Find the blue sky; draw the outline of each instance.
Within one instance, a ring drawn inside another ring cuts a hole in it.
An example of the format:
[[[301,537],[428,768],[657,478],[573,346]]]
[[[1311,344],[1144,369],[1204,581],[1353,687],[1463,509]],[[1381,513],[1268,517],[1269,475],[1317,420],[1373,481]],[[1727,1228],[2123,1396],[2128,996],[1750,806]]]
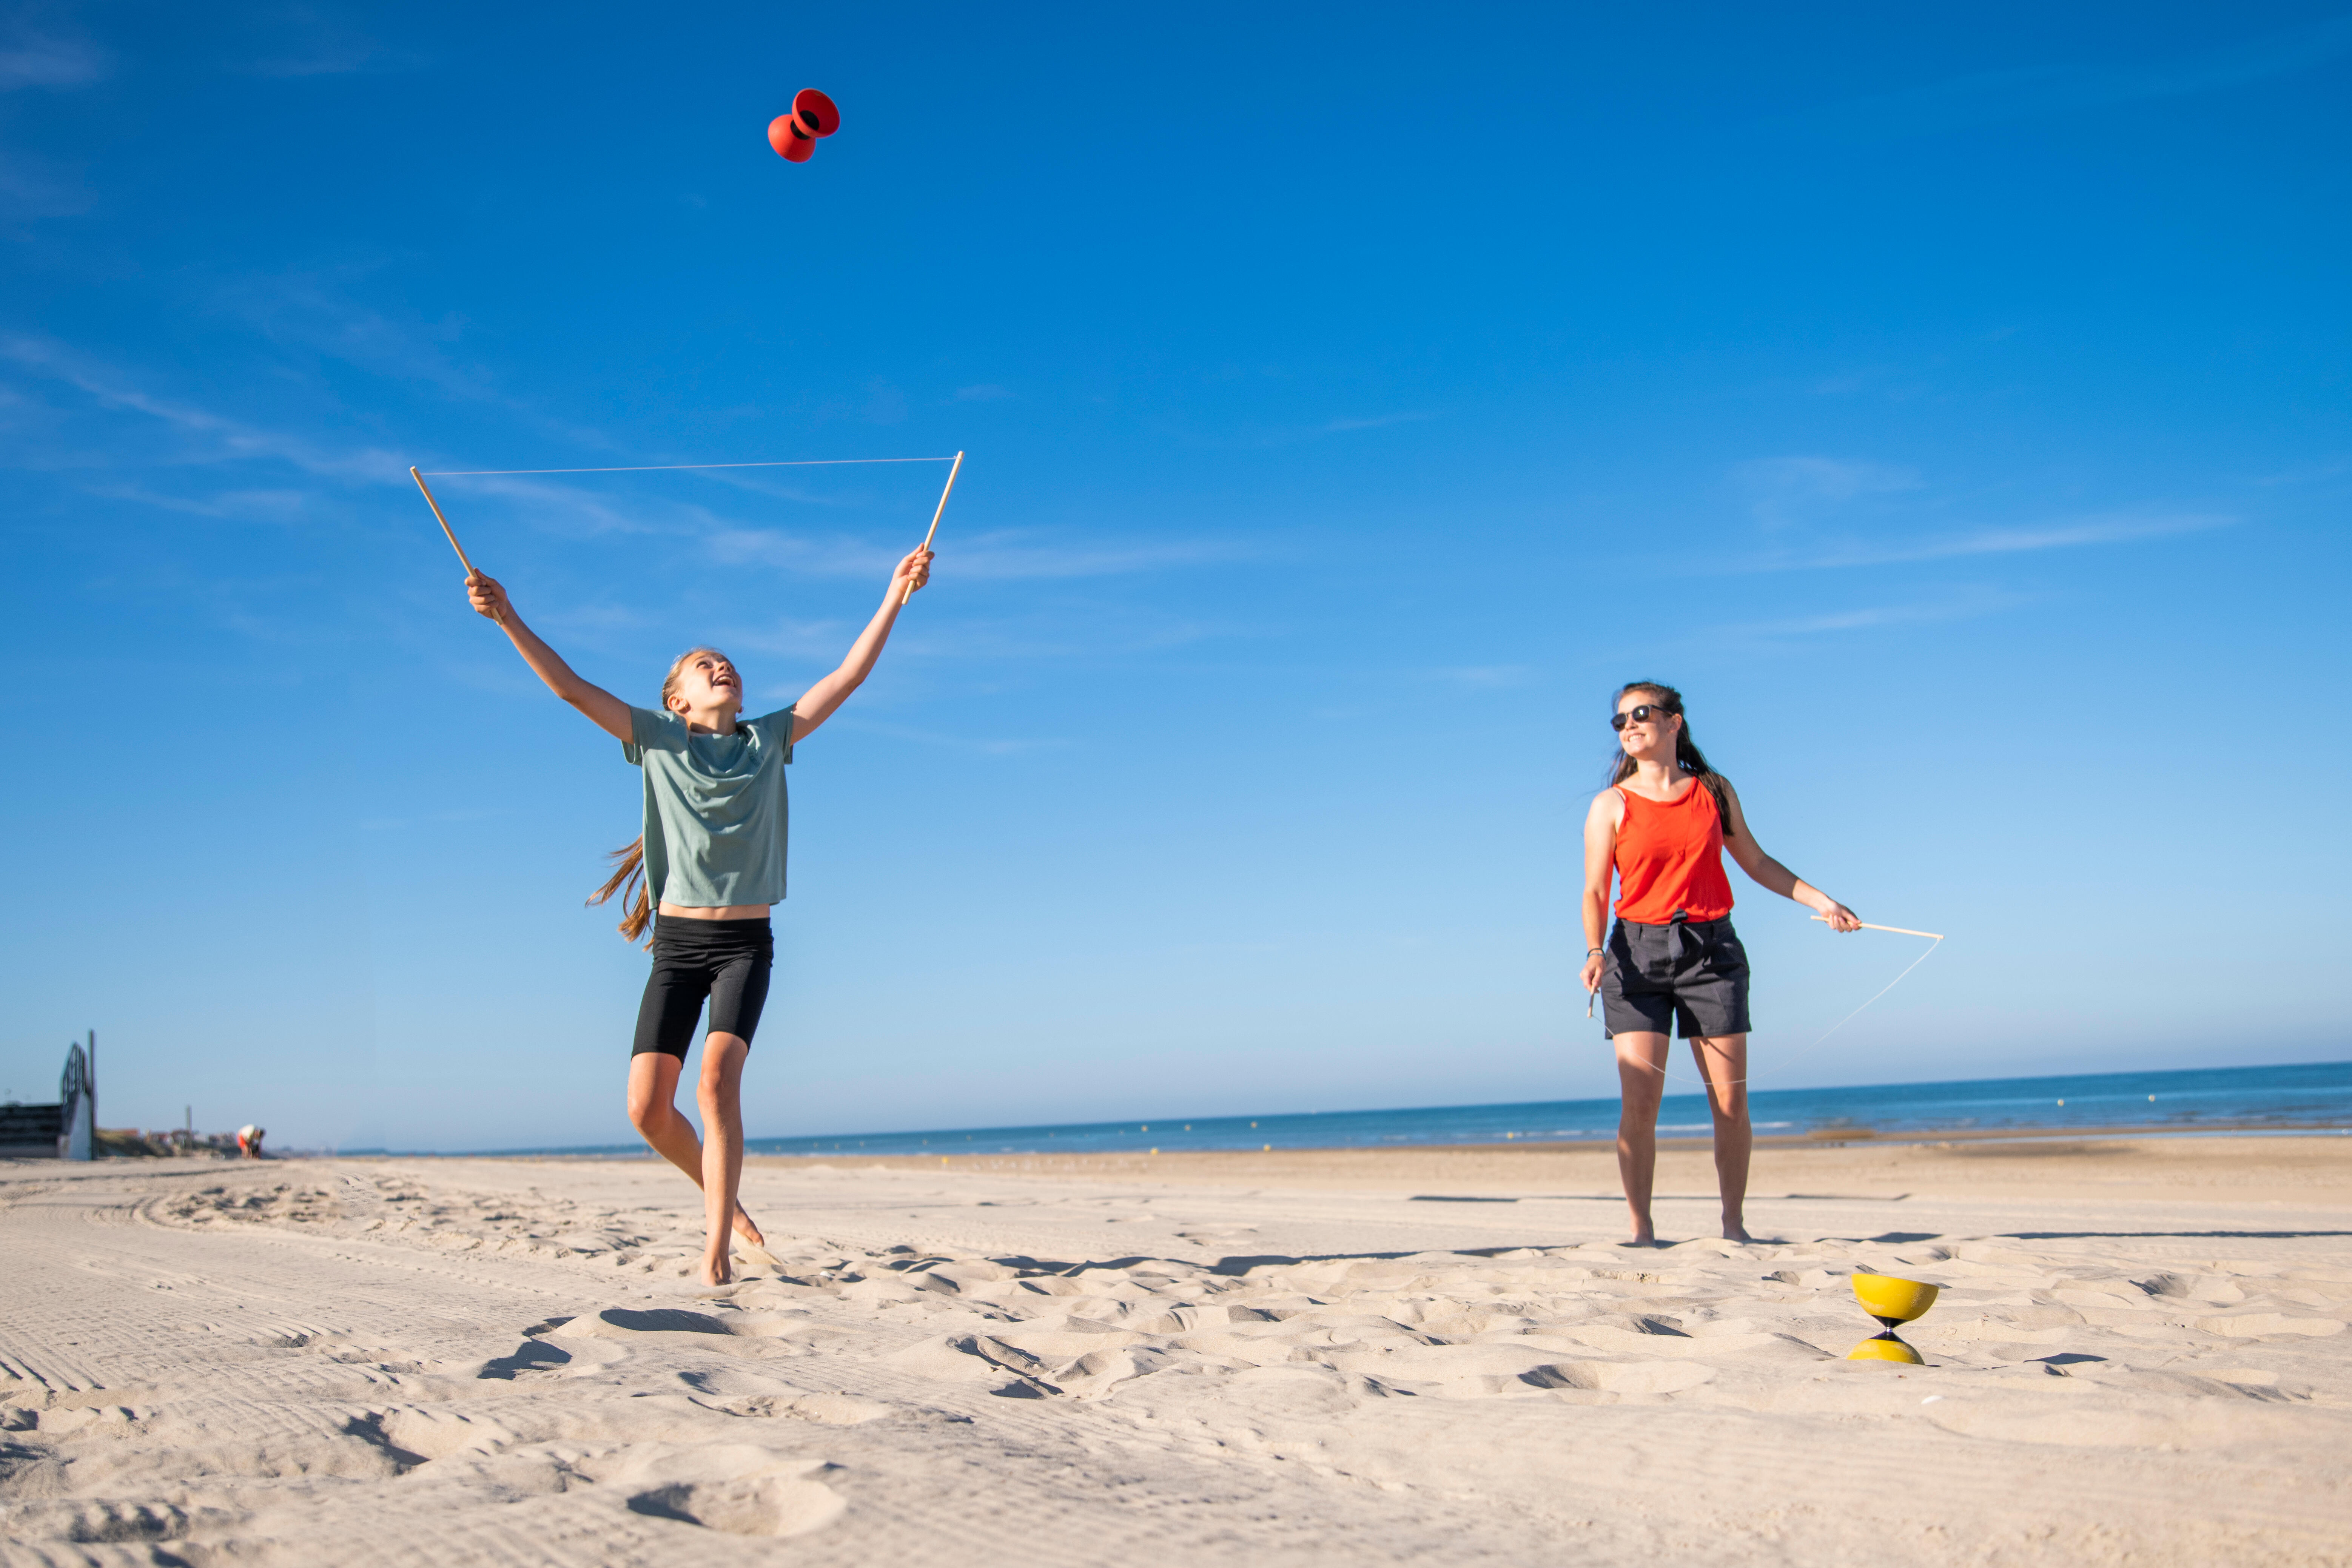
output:
[[[689,8],[34,6],[0,26],[0,475],[15,894],[0,912],[0,1090],[47,1098],[68,1037],[97,1026],[108,1124],[261,1122],[291,1142],[447,1149],[614,1141],[642,961],[580,900],[635,826],[637,775],[463,606],[457,568],[404,471],[971,453],[923,595],[869,684],[795,763],[793,895],[745,1099],[754,1134],[1583,1097],[1614,1083],[1573,981],[1579,823],[1608,752],[1607,694],[1629,677],[1673,679],[1769,849],[1869,918],[1952,933],[1916,975],[1824,1047],[1818,1033],[1909,962],[1906,938],[1836,939],[1742,881],[1739,922],[1756,963],[1759,1087],[2344,1058],[2349,985],[2326,920],[2352,862],[2344,796],[2352,12],[2265,5],[1493,9]],[[583,673],[643,703],[678,648],[716,640],[778,706],[835,660],[930,513],[938,469],[883,467],[442,481],[460,536]],[[774,158],[762,129],[806,85],[835,95],[845,125],[805,166]]]

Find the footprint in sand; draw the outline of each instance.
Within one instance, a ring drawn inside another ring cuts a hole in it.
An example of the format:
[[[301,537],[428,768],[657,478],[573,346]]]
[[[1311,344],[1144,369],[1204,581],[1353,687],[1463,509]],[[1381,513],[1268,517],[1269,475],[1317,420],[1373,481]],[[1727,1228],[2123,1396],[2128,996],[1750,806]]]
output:
[[[1578,1361],[1548,1364],[1523,1375],[1526,1382],[1538,1387],[1643,1394],[1670,1394],[1697,1387],[1715,1379],[1716,1368],[1690,1362],[1636,1362]]]
[[[737,1535],[779,1537],[805,1534],[831,1523],[845,1510],[845,1500],[816,1477],[835,1468],[825,1460],[782,1455],[754,1445],[711,1445],[687,1447],[647,1442],[578,1465],[589,1479],[625,1490],[630,1511]]]

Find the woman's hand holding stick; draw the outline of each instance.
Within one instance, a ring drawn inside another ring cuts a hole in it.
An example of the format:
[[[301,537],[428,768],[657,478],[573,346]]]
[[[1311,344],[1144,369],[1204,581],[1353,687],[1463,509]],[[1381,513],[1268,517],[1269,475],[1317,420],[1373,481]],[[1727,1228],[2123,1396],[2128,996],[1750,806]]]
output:
[[[1864,928],[1864,924],[1845,906],[1822,895],[1823,904],[1816,906],[1817,911],[1811,919],[1828,924],[1836,931],[1849,933]]]
[[[1838,906],[1835,915],[1828,913],[1817,914],[1811,918],[1816,921],[1829,923],[1841,931],[1872,930],[1933,939],[1938,942],[1945,939],[1942,934],[1910,929],[1861,922],[1842,906]],[[1843,915],[1846,923],[1841,923],[1836,915]]]

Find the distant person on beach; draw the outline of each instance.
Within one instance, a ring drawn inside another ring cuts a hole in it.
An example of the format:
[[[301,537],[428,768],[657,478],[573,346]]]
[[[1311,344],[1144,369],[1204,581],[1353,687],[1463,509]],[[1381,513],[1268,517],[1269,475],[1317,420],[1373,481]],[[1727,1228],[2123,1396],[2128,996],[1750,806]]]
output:
[[[652,1148],[696,1181],[704,1191],[708,1226],[701,1283],[730,1282],[730,1229],[756,1247],[764,1237],[738,1201],[742,1153],[740,1080],[769,990],[773,954],[771,908],[784,898],[788,809],[784,773],[795,745],[824,722],[871,672],[893,628],[903,598],[927,583],[931,553],[919,548],[898,562],[879,607],[842,663],[788,708],[742,721],[743,683],[733,664],[715,648],[693,647],[674,661],[661,685],[659,710],[633,707],[582,679],[519,618],[499,583],[476,572],[467,579],[472,606],[502,626],[525,661],[554,692],[622,742],[625,756],[644,773],[643,830],[637,841],[613,854],[618,868],[589,902],[619,897],[627,913],[618,928],[634,943],[651,927],[652,968],[638,1014],[627,1089],[629,1119]],[[706,1000],[710,1013],[697,1092],[707,1142],[675,1107],[675,1089]]]
[[[251,1123],[239,1128],[236,1135],[237,1147],[241,1157],[248,1159],[257,1159],[261,1157],[263,1137],[265,1130]]]
[[[1652,1205],[1658,1116],[1675,1025],[1689,1042],[1709,1100],[1725,1238],[1748,1241],[1742,1213],[1752,1145],[1747,1102],[1749,963],[1728,918],[1734,900],[1721,860],[1726,849],[1757,884],[1813,909],[1842,933],[1861,929],[1853,912],[1798,878],[1760,848],[1744,817],[1738,795],[1693,742],[1679,691],[1654,681],[1622,687],[1612,720],[1621,747],[1608,786],[1594,798],[1586,821],[1582,919],[1588,947],[1580,975],[1585,991],[1601,993],[1622,1087],[1617,1154],[1635,1244],[1654,1243]],[[1603,939],[1612,877],[1616,883],[1616,926]]]

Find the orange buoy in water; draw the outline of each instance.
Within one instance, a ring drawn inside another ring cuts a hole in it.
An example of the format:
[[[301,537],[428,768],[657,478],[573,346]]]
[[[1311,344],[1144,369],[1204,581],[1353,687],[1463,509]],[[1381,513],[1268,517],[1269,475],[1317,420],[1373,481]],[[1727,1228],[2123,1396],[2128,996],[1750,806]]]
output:
[[[813,155],[817,139],[831,136],[839,129],[840,114],[833,100],[825,94],[811,88],[796,93],[792,110],[772,120],[768,128],[768,140],[775,152],[789,162],[805,162]]]

